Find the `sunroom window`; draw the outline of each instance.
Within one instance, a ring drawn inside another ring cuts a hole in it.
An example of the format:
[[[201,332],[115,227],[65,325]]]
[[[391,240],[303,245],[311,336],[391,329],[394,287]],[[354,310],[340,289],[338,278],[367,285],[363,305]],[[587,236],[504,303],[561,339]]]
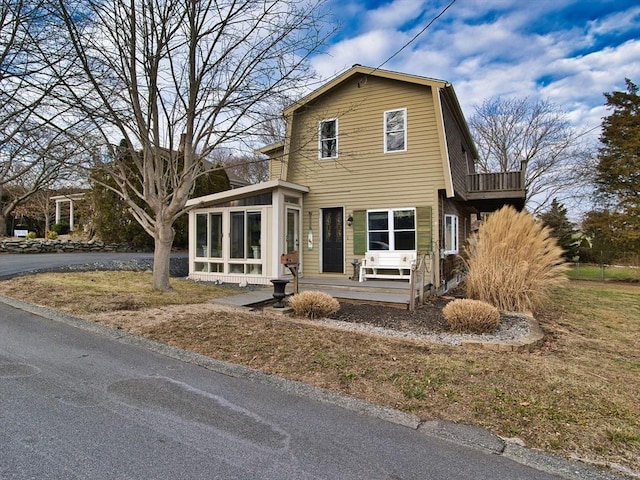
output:
[[[416,244],[415,209],[398,209],[396,210],[376,210],[367,212],[368,250],[416,250]]]
[[[261,212],[255,212],[237,211],[230,213],[231,230],[231,234],[230,238],[231,246],[230,250],[232,259],[261,258],[260,244],[261,234]]]

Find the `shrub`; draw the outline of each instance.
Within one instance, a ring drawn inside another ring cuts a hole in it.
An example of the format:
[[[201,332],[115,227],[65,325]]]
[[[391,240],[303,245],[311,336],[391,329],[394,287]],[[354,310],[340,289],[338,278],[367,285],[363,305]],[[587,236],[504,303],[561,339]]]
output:
[[[310,318],[310,319],[326,317],[338,311],[340,307],[338,301],[330,295],[319,291],[306,291],[289,297],[288,302],[293,311],[296,316],[301,316]]]
[[[56,223],[52,226],[51,230],[58,234],[59,235],[64,235],[68,234],[70,230],[69,231],[70,228],[68,224],[64,222],[59,222],[61,223]]]
[[[29,231],[26,236],[27,239],[35,239],[36,237],[36,233],[33,231]]]
[[[469,298],[485,301],[503,311],[528,312],[533,311],[541,305],[553,289],[566,280],[565,272],[567,267],[563,259],[563,252],[551,234],[551,230],[535,220],[533,216],[525,212],[518,212],[513,207],[507,206],[491,214],[480,227],[477,235],[471,238],[466,248],[465,259],[467,268],[466,293]]]
[[[47,238],[50,240],[55,240],[58,238],[58,234],[56,231],[52,230],[50,230],[47,235]]]
[[[455,332],[466,333],[488,333],[494,331],[498,326],[500,322],[500,314],[497,308],[483,301],[468,299],[456,299],[446,305],[443,309],[443,314],[451,330]]]

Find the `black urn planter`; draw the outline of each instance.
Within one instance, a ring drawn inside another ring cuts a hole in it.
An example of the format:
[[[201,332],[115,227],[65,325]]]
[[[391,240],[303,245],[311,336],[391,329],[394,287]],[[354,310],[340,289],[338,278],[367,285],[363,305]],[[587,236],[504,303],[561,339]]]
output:
[[[274,279],[270,281],[274,286],[274,291],[273,296],[276,302],[273,306],[275,308],[284,308],[285,304],[284,305],[283,300],[286,295],[285,290],[286,286],[289,282],[289,280],[279,279]]]

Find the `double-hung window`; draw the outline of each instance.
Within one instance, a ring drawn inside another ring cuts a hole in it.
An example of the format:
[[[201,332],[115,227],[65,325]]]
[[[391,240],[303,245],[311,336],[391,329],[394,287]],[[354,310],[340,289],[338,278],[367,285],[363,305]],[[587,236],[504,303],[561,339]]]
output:
[[[458,217],[454,215],[444,215],[444,254],[450,255],[451,254],[457,254],[459,250],[458,245]]]
[[[415,209],[399,209],[397,210],[375,210],[367,212],[368,250],[416,250],[416,232]]]
[[[384,112],[384,153],[406,151],[407,149],[407,108],[403,108]]]
[[[322,159],[338,158],[338,119],[332,119],[330,120],[325,120],[320,122],[319,129],[319,158]]]

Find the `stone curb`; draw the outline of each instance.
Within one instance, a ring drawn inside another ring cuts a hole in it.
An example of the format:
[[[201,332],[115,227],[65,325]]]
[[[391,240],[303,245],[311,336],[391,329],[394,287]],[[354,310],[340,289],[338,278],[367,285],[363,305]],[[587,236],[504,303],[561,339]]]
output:
[[[530,352],[541,345],[544,339],[544,335],[536,319],[532,316],[528,316],[527,320],[529,327],[529,334],[516,340],[502,341],[463,340],[461,344],[462,348],[475,349],[480,349],[496,351],[521,352]]]
[[[505,442],[499,437],[487,430],[480,427],[455,422],[446,420],[430,420],[422,423],[417,430],[423,433],[444,440],[472,448],[480,449],[493,454],[502,454],[505,449]]]
[[[422,433],[459,445],[481,450],[489,454],[500,455],[527,466],[559,477],[568,480],[625,480],[633,478],[639,478],[636,473],[611,465],[599,465],[578,459],[567,459],[539,450],[526,447],[522,441],[516,438],[502,438],[480,427],[444,420],[425,421],[418,429]],[[608,467],[618,472],[602,470],[595,467]]]

